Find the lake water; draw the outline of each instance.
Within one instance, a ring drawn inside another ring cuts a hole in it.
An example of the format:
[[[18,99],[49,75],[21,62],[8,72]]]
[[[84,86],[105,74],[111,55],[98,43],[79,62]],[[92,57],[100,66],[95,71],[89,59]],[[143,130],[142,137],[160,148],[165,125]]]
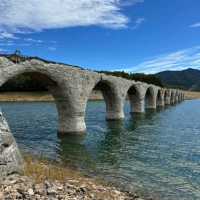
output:
[[[193,200],[200,199],[200,100],[184,101],[176,106],[171,106],[161,110],[153,111],[148,111],[144,114],[130,116],[128,103],[125,108],[126,120],[115,122],[105,122],[105,107],[104,102],[98,101],[89,102],[86,115],[87,133],[84,137],[72,137],[58,138],[57,133],[57,112],[54,103],[1,103],[0,105],[6,116],[15,137],[21,149],[26,152],[51,158],[76,167],[91,175],[102,177],[106,180],[124,188],[127,190],[136,190],[145,194],[149,193],[163,200]]]

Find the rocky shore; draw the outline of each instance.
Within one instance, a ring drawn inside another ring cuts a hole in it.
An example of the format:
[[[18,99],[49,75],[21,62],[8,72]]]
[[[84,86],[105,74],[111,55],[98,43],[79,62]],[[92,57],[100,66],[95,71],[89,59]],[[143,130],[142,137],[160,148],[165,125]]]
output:
[[[16,200],[20,199],[29,200],[143,200],[136,195],[134,195],[127,193],[121,192],[115,188],[111,187],[107,187],[99,185],[96,185],[89,181],[81,184],[76,180],[71,179],[66,182],[52,181],[45,181],[41,183],[36,183],[31,177],[16,175],[11,175],[5,178],[0,184],[0,200]]]

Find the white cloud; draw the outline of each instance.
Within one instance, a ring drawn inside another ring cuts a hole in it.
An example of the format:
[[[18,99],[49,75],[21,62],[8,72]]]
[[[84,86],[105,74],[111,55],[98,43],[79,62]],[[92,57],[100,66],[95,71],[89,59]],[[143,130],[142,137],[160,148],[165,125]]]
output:
[[[145,20],[145,18],[137,18],[135,22],[135,25],[131,28],[133,29],[137,29]]]
[[[192,28],[195,28],[200,27],[200,22],[196,23],[193,24],[189,26]]]
[[[15,36],[14,35],[13,33],[9,33],[9,32],[3,30],[2,28],[2,31],[0,27],[0,39],[19,39]]]
[[[170,70],[180,70],[188,68],[195,68],[200,69],[200,46],[198,46],[191,48],[182,50],[175,52],[163,55],[157,56],[157,57],[141,63],[131,68],[125,69],[120,69],[128,72],[141,73],[156,73],[161,71]]]
[[[11,38],[16,33],[22,33],[46,30],[47,29],[62,28],[80,26],[87,26],[94,25],[107,27],[112,28],[122,28],[126,27],[129,22],[129,18],[121,12],[124,5],[125,6],[143,2],[143,0],[0,0],[0,37],[5,37]]]

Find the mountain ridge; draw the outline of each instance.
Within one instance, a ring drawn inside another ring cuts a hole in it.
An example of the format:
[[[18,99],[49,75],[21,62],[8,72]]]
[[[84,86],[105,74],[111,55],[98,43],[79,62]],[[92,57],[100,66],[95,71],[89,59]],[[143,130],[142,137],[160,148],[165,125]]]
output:
[[[179,70],[174,71],[170,71],[170,70],[165,71],[154,74],[155,76],[159,78],[164,86],[169,87],[178,88],[186,90],[195,91],[200,91],[200,70],[191,68],[188,68],[183,70],[177,71]]]

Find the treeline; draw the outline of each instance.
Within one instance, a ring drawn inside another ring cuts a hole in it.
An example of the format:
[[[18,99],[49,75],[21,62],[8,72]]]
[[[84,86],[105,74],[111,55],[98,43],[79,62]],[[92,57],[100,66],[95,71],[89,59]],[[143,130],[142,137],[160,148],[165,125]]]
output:
[[[100,73],[104,73],[106,74],[115,76],[125,78],[131,80],[139,81],[144,82],[149,84],[153,84],[158,86],[163,87],[163,85],[161,79],[157,77],[154,75],[148,75],[141,73],[127,73],[123,71],[116,71],[112,72],[108,71],[99,71]]]
[[[13,91],[24,91],[22,92],[29,91],[46,91],[48,90],[44,81],[42,81],[36,77],[31,74],[24,74],[17,76],[18,77],[12,79],[7,82],[1,87],[0,86],[0,91],[6,92]],[[124,78],[137,81],[145,82],[149,84],[152,84],[157,85],[162,87],[163,86],[161,80],[155,76],[154,75],[136,74],[129,74],[125,72],[116,72],[100,71],[100,73],[104,73],[106,74]]]

